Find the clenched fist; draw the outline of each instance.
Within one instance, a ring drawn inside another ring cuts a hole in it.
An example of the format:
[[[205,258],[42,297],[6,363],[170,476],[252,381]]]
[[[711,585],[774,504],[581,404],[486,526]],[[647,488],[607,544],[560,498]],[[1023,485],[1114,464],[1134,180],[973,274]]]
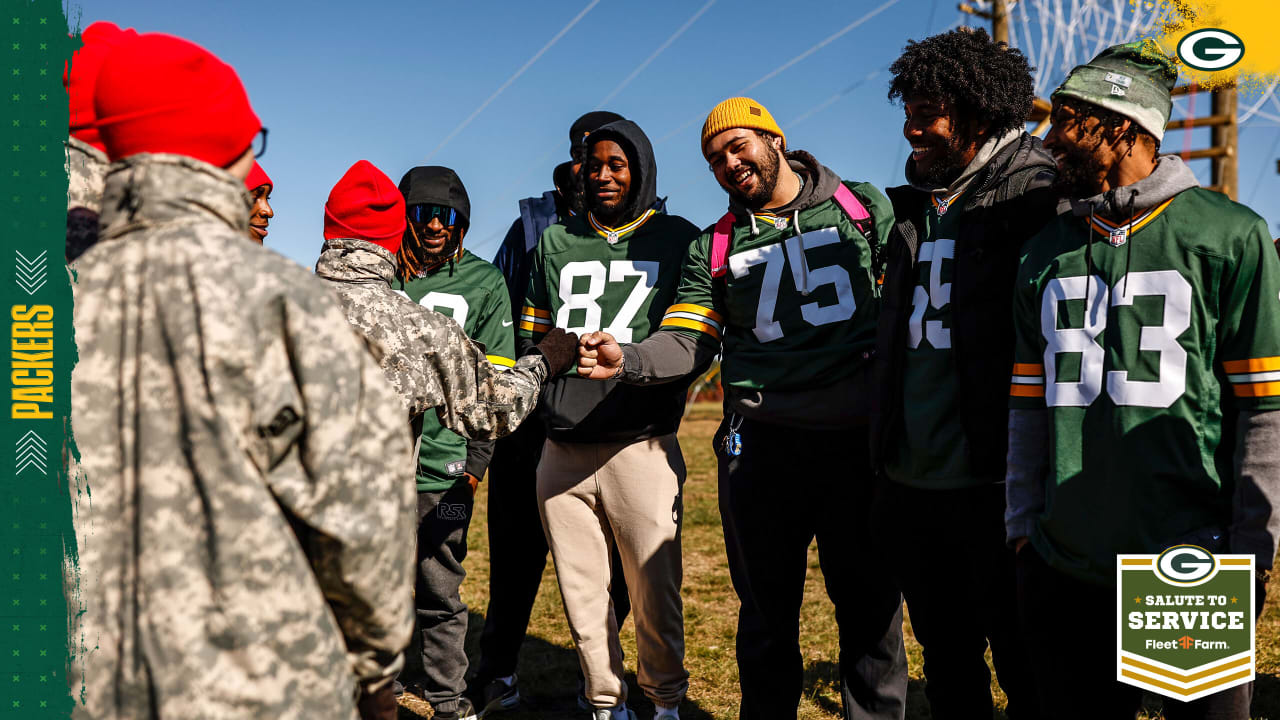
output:
[[[582,377],[597,380],[603,380],[615,377],[622,370],[623,359],[622,350],[614,337],[608,333],[600,331],[583,334],[579,339],[579,356],[577,372]]]

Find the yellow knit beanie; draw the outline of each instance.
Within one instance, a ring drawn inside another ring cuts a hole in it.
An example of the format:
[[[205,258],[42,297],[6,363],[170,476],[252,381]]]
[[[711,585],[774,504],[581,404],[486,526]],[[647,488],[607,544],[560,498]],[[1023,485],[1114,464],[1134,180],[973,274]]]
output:
[[[782,137],[784,151],[786,143],[785,135],[767,109],[755,100],[745,97],[733,97],[723,101],[713,108],[704,123],[701,135],[701,142],[704,152],[707,142],[716,135],[730,128],[744,128],[760,130]]]

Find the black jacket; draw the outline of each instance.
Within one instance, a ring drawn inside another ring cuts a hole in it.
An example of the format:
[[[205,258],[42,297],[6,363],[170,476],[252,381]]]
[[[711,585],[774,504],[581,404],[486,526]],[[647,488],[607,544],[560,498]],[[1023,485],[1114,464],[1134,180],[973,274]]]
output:
[[[1025,134],[1004,148],[975,176],[963,207],[956,244],[951,299],[951,338],[958,383],[958,402],[972,471],[979,476],[1003,478],[1007,452],[1008,394],[1013,358],[1012,292],[1022,245],[1055,215],[1057,199],[1050,186],[1056,174],[1053,157],[1041,147],[1040,139]],[[931,194],[908,186],[887,189],[897,219],[886,246],[886,268],[877,336],[876,387],[871,437],[873,466],[879,474],[902,429],[903,401],[903,369],[919,245]]]

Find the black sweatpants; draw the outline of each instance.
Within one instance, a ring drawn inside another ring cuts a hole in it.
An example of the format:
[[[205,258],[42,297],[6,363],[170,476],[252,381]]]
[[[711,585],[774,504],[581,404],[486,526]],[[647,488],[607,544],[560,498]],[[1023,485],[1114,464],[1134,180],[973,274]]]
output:
[[[417,569],[415,587],[416,626],[406,657],[406,668],[401,680],[402,684],[421,683],[427,700],[437,712],[451,711],[465,688],[465,676],[468,666],[465,645],[468,622],[467,607],[460,597],[459,589],[466,575],[463,565],[467,552],[467,536],[474,503],[471,488],[464,482],[444,491],[418,493]]]
[[[1011,720],[1025,720],[1040,716],[1034,678],[1018,625],[1015,556],[1006,544],[1004,523],[1005,491],[1003,483],[961,489],[927,490],[882,480],[875,504],[873,527],[879,550],[892,565],[905,599],[915,637],[923,647],[926,692],[934,720],[976,720],[993,717],[990,675],[984,656],[989,642],[998,679],[1009,700],[1006,713]]]
[[[1100,657],[1113,657],[1116,645],[1116,588],[1084,583],[1050,567],[1029,543],[1017,554],[1017,577],[1021,623],[1037,680],[1043,717],[1051,720],[1087,718],[1102,720],[1132,720],[1141,706],[1143,690],[1115,681],[1115,662],[1099,662]],[[1164,697],[1163,704],[1165,720],[1248,720],[1253,686],[1251,682],[1187,703]],[[1260,608],[1264,594],[1259,593],[1257,600]]]
[[[901,596],[873,549],[869,528],[872,487],[866,430],[818,431],[744,420],[738,428],[742,453],[735,457],[727,454],[722,443],[732,417],[725,420],[713,441],[719,458],[719,500],[732,582],[740,600],[737,652],[742,698],[740,716],[743,720],[795,718],[803,686],[803,666],[799,642],[799,621],[810,543],[816,538],[828,596],[833,601],[840,637],[840,665],[846,719],[901,719],[906,711],[907,663],[901,628]]]
[[[531,612],[539,589],[549,550],[540,519],[536,494],[536,470],[545,438],[541,424],[533,417],[509,437],[498,440],[488,472],[488,524],[490,561],[489,602],[479,643],[480,659],[473,686],[480,686],[495,678],[510,676],[516,672],[519,651],[526,634]],[[630,602],[620,560],[615,548],[610,592],[618,626],[622,625],[630,610]]]

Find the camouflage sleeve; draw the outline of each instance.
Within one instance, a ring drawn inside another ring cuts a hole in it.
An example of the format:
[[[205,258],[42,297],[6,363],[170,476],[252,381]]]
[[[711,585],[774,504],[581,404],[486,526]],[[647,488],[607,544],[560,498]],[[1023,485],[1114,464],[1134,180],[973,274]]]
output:
[[[285,300],[265,331],[278,336],[286,350],[279,362],[262,362],[256,375],[255,416],[274,457],[287,452],[296,457],[295,470],[269,473],[272,492],[291,517],[324,595],[344,636],[352,671],[368,692],[389,683],[403,664],[402,652],[409,642],[413,624],[412,583],[415,565],[416,506],[412,478],[411,443],[402,405],[372,355],[349,326],[336,304],[318,301],[305,308]]]
[[[427,370],[438,379],[442,394],[433,404],[443,426],[471,440],[491,440],[506,436],[515,430],[535,408],[542,383],[546,380],[548,369],[545,359],[539,354],[523,357],[506,371],[490,362],[484,349],[472,341],[456,323],[445,321],[426,328],[426,335],[437,338],[424,358],[430,366]]]

